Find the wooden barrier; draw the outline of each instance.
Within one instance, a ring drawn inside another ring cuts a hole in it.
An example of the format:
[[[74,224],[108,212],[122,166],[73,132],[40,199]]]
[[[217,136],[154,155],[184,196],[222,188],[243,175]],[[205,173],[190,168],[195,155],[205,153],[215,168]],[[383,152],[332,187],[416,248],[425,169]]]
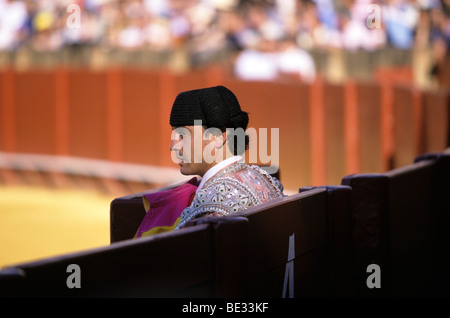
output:
[[[435,161],[432,183],[433,199],[432,206],[436,224],[436,243],[434,247],[435,259],[436,265],[434,269],[436,282],[436,294],[441,295],[450,296],[450,274],[448,270],[450,266],[450,255],[447,251],[450,241],[450,233],[448,230],[450,223],[450,200],[448,194],[450,187],[450,148],[444,152],[436,153],[429,153],[416,157],[415,162],[420,163],[418,162],[433,160]]]
[[[182,230],[169,232],[135,240],[125,240],[106,247],[18,265],[0,273],[1,281],[18,282],[17,275],[6,275],[22,273],[20,284],[15,284],[14,290],[1,291],[9,296],[114,297],[298,297],[328,296],[329,291],[329,276],[326,213],[326,192],[323,188],[309,191],[269,202],[229,217],[214,217],[197,219]],[[68,267],[71,263],[78,265],[81,272],[81,288],[69,288],[66,283],[69,276]],[[10,284],[3,284],[3,288],[10,288]]]
[[[304,193],[300,193],[268,202],[234,214],[233,217],[242,217],[249,221],[244,231],[236,233],[241,239],[238,245],[244,245],[245,264],[232,273],[240,276],[244,273],[241,296],[252,298],[291,298],[314,297],[326,297],[330,295],[330,279],[328,253],[326,202],[327,198],[326,190],[317,188]],[[190,222],[192,224],[200,224],[214,222],[219,218],[200,218]],[[225,247],[228,243],[224,241],[220,244]],[[230,256],[234,253],[230,251]]]
[[[356,132],[358,140],[359,150],[359,171],[368,172],[380,172],[388,170],[389,164],[386,162],[390,159],[383,155],[384,146],[383,143],[383,130],[389,132],[387,125],[389,124],[383,122],[382,93],[382,87],[372,83],[356,83],[357,105],[357,127]],[[355,173],[355,171],[347,171],[347,174]]]
[[[325,176],[326,184],[338,184],[339,181],[342,175],[345,175],[346,171],[346,139],[345,121],[346,115],[346,110],[344,104],[345,93],[343,85],[331,84],[326,83],[324,87],[324,93],[323,97],[324,101],[324,117],[325,151],[326,164],[325,165]],[[352,123],[347,123],[348,127],[351,127]]]
[[[395,86],[394,91],[393,116],[394,121],[393,125],[394,151],[393,157],[394,163],[394,167],[403,167],[413,162],[414,158],[422,152],[421,145],[422,144],[421,139],[423,135],[421,122],[423,109],[421,101],[422,95],[419,91],[409,87]]]
[[[123,130],[120,138],[122,153],[118,152],[119,161],[134,163],[156,165],[161,165],[162,161],[159,154],[163,143],[167,152],[170,135],[170,127],[168,127],[168,117],[162,119],[162,86],[161,75],[156,72],[144,72],[136,70],[120,70],[122,91],[121,117],[116,118],[118,125],[111,125],[113,128],[118,126]],[[154,134],[161,138],[150,138]],[[163,135],[163,128],[169,129],[169,131],[165,130]]]
[[[21,269],[12,267],[0,270],[0,297],[14,297],[24,295],[24,292],[26,281],[25,273]]]
[[[237,275],[244,274],[245,288],[239,295],[249,297],[296,297],[327,296],[329,292],[329,272],[327,254],[326,202],[327,198],[325,189],[315,189],[315,190],[275,200],[246,210],[241,213],[235,213],[233,217],[241,217],[248,221],[246,232],[239,234],[244,238],[234,245],[230,243],[230,239],[221,242],[216,238],[226,236],[224,228],[225,224],[215,230],[215,243],[219,249],[215,251],[216,258],[227,259],[222,253],[229,253],[236,263],[238,251],[232,251],[233,246],[239,250],[239,246],[245,250],[245,256],[241,256],[245,263],[244,267],[237,269],[233,273]],[[114,200],[111,211],[112,215],[111,239],[115,240],[131,238],[139,225],[143,215],[139,212],[142,208],[141,195],[137,194],[132,196]],[[210,217],[197,219],[189,224],[216,223],[224,218],[214,218]],[[285,278],[285,273],[291,265],[293,271],[290,278]],[[236,239],[239,235],[235,228],[229,229],[235,232],[229,236]],[[221,267],[226,266],[223,261],[218,263]]]
[[[280,82],[250,82],[237,80],[218,67],[211,67],[187,73],[178,74],[162,69],[144,70],[113,68],[99,71],[84,69],[29,70],[25,71],[0,70],[0,125],[2,132],[0,139],[0,151],[11,153],[28,153],[69,156],[176,168],[168,150],[171,132],[168,122],[172,102],[180,91],[212,85],[225,84],[236,93],[244,109],[250,113],[249,127],[257,129],[265,128],[268,132],[268,156],[272,155],[270,140],[271,129],[279,129],[278,155],[279,166],[284,172],[282,181],[286,189],[296,189],[300,186],[337,184],[343,174],[381,172],[410,163],[419,154],[426,151],[441,151],[449,144],[449,92],[445,89],[424,92],[389,81],[377,83],[360,83],[351,81],[341,84],[331,84],[320,78],[310,85],[298,81]],[[258,164],[265,164],[258,155]]]
[[[352,189],[347,186],[323,186],[319,187],[301,187],[298,192],[310,191],[314,189],[325,189],[327,192],[326,202],[328,235],[329,272],[330,282],[330,296],[335,297],[350,297],[355,296],[354,275],[354,257],[353,253],[354,249],[353,242],[352,228],[351,201]]]
[[[377,175],[358,175],[344,178],[342,184],[352,187],[352,204],[351,208],[353,228],[353,232],[355,272],[355,291],[357,295],[362,295],[366,296],[375,293],[380,293],[379,289],[373,291],[367,289],[366,280],[367,276],[366,269],[369,264],[376,264],[383,268],[383,277],[389,277],[389,268],[387,251],[388,247],[387,204],[387,195],[385,191],[380,190],[386,187],[387,180],[383,176]],[[383,280],[383,293],[388,287],[389,279]],[[358,203],[363,200],[364,206]]]
[[[110,239],[111,243],[133,238],[136,233],[139,226],[146,213],[143,204],[141,196],[130,195],[132,196],[117,198],[111,202],[110,213]]]
[[[0,103],[1,110],[0,115],[2,131],[0,135],[0,147],[6,151],[11,152],[17,152],[16,128],[15,101],[15,80],[14,71],[8,70],[0,73],[0,90],[1,94]]]
[[[326,191],[321,188],[304,193],[295,194],[285,198],[272,201],[260,206],[250,208],[236,215],[247,217],[249,223],[247,244],[248,244],[247,278],[246,295],[250,297],[284,297],[288,298],[299,297],[312,297],[327,296],[329,292],[329,281],[327,252]]]
[[[248,261],[248,252],[251,247],[246,243],[248,236],[248,220],[244,217],[232,215],[233,216],[199,218],[186,225],[187,228],[201,224],[207,224],[212,227],[213,235],[213,243],[214,287],[213,297],[226,298],[248,297],[246,292],[247,276],[246,266]]]
[[[364,174],[350,175],[343,178],[342,184],[352,187],[352,214],[354,227],[353,231],[355,248],[356,289],[358,295],[367,296],[432,296],[435,291],[435,279],[433,275],[435,267],[436,221],[436,211],[434,203],[437,198],[433,185],[435,169],[435,161],[424,161],[380,174]],[[371,264],[375,264],[381,267],[382,285],[380,289],[369,289],[366,283],[367,275],[367,267]]]
[[[447,193],[450,188],[450,148],[446,152],[425,154],[416,158],[413,164],[381,174],[356,174],[345,176],[340,186],[302,187],[297,194],[274,200],[227,217],[206,217],[193,220],[182,230],[131,240],[145,213],[139,193],[115,199],[111,204],[111,246],[14,266],[0,271],[0,295],[5,296],[84,296],[215,297],[365,297],[426,297],[450,295],[448,269],[450,258],[447,249],[450,239],[447,228],[450,224],[450,205]],[[82,289],[67,288],[68,267],[71,263],[81,267]],[[369,269],[371,264],[379,265],[381,288],[372,288],[368,285]]]
[[[449,146],[450,138],[450,132],[449,128],[450,120],[450,92],[445,89],[441,89],[437,90],[424,92],[422,100],[423,102],[423,135],[421,140],[422,144],[422,149],[421,153],[434,153],[443,151],[447,147]]]
[[[166,233],[143,239],[116,243],[109,246],[78,253],[74,253],[30,263],[16,265],[14,268],[24,273],[25,281],[16,291],[16,295],[7,294],[7,296],[72,297],[214,297],[214,290],[212,233],[208,225],[199,225],[181,231]],[[67,284],[71,271],[67,270],[70,264],[75,264],[79,266],[81,288],[70,288]]]

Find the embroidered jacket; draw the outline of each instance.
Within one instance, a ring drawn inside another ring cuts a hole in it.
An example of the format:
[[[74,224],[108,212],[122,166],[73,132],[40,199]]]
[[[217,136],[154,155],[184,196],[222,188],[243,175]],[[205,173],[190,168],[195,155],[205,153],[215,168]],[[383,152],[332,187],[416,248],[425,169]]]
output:
[[[258,166],[252,165],[248,165],[242,159],[229,165],[222,169],[206,181],[202,188],[198,190],[191,205],[183,210],[180,221],[175,229],[179,229],[185,225],[188,221],[201,216],[209,215],[222,216],[231,214],[245,209],[249,207],[258,205],[277,198],[284,197],[283,188],[280,182]]]

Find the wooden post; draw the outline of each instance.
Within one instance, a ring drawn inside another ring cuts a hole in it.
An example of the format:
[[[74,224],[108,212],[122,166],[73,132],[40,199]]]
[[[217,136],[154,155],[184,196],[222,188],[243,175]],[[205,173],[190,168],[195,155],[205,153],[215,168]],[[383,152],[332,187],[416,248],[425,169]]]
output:
[[[68,71],[63,68],[59,68],[54,72],[55,78],[54,90],[55,96],[55,117],[56,121],[55,125],[56,149],[56,155],[69,155],[69,112]]]
[[[323,80],[318,76],[314,83],[311,84],[310,89],[310,101],[311,145],[311,179],[313,185],[323,185],[326,181],[326,177],[325,136],[324,118],[323,87]]]
[[[2,114],[3,120],[1,124],[2,128],[3,141],[4,145],[4,151],[9,152],[16,152],[17,150],[16,118],[15,107],[15,73],[13,69],[8,69],[3,72],[2,89],[2,95],[3,110]]]
[[[120,69],[109,69],[107,75],[107,125],[108,155],[108,159],[112,161],[119,161],[123,160],[123,123],[122,115],[123,110],[122,81],[122,75]]]
[[[358,173],[360,170],[360,152],[359,145],[360,139],[359,137],[358,104],[356,83],[350,80],[345,83],[344,100],[344,125],[346,161],[346,174]]]

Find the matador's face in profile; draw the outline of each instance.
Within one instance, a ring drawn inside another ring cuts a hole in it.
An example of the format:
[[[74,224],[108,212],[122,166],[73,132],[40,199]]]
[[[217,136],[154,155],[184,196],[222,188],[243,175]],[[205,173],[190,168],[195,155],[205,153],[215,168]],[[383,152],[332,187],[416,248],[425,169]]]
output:
[[[173,127],[173,129],[170,146],[170,150],[172,153],[172,160],[180,166],[180,172],[184,175],[198,175],[203,176],[210,168],[223,159],[223,152],[226,148],[226,139],[225,132],[222,133],[219,129],[206,129],[202,126],[184,126],[180,127]]]

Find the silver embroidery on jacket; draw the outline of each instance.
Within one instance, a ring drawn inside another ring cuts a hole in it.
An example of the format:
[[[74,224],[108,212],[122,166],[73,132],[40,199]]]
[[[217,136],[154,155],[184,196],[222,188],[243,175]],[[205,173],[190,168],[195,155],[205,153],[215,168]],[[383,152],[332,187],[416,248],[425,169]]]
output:
[[[221,170],[204,184],[203,188],[197,192],[191,205],[182,211],[180,223],[177,225],[176,230],[182,227],[189,221],[200,216],[212,213],[222,216],[228,215],[271,200],[277,198],[284,197],[283,188],[280,182],[258,166],[248,165],[242,160],[228,166]]]

